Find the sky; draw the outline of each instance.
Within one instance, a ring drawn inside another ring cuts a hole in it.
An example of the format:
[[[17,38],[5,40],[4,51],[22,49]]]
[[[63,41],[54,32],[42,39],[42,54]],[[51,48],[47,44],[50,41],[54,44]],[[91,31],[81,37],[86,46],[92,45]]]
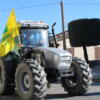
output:
[[[54,22],[56,22],[57,23],[55,27],[55,32],[58,33],[62,32],[61,16],[61,12],[60,3],[61,0],[0,0],[0,40],[2,35],[2,34],[6,25],[6,23],[10,14],[11,8],[15,8],[16,18],[17,16],[17,21],[24,20],[42,21],[43,21],[49,25],[50,27],[49,31],[51,31],[51,27]],[[65,28],[67,31],[68,24],[71,20],[72,21],[76,19],[85,18],[100,18],[100,0],[62,0],[64,1],[64,5],[65,21]]]

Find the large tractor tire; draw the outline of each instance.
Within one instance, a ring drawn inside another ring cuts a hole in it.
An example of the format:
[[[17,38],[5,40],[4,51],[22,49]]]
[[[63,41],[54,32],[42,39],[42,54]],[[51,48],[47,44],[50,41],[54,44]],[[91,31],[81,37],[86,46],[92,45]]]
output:
[[[99,39],[100,35],[100,19],[77,19],[79,20],[75,20],[69,23],[68,26],[69,39],[70,39],[71,46],[75,47],[79,47],[84,45],[89,46],[95,46],[100,44],[100,37]]]
[[[37,100],[41,100],[46,96],[47,84],[46,75],[44,71],[44,68],[39,65],[41,64],[38,64],[38,62],[31,59],[28,59],[28,60],[21,62],[18,66],[16,70],[15,79],[16,89],[17,93],[21,99],[22,100],[34,100],[32,99]]]
[[[7,68],[5,61],[4,63],[3,59],[0,58],[0,95],[12,95],[14,92],[14,85],[12,85],[11,80],[10,78],[12,77],[9,77],[9,71],[10,73],[9,68],[8,66]]]
[[[88,89],[90,84],[91,84],[91,76],[92,78],[91,74],[91,70],[87,64],[86,65],[85,61],[83,61],[77,58],[73,58],[72,64],[71,67],[74,72],[74,76],[68,77],[63,78],[61,79],[62,85],[64,88],[66,92],[67,90],[68,94],[73,95],[82,95],[87,92]]]

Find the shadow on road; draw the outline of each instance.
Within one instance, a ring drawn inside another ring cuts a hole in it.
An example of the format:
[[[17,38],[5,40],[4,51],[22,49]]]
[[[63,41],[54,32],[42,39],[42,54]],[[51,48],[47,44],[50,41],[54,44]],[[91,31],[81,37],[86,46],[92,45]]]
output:
[[[0,100],[21,100],[17,97],[19,96],[14,96],[16,95],[12,96],[0,96]]]
[[[95,96],[100,95],[100,92],[96,92],[94,93],[88,93],[82,96]]]
[[[45,99],[61,99],[74,97],[76,96],[72,96],[67,94],[48,94]],[[19,96],[0,96],[0,100],[21,100],[17,97]],[[100,92],[96,92],[94,93],[88,93],[84,95],[82,95],[83,97],[86,96],[86,97],[91,96],[99,96],[100,94]],[[80,97],[81,97],[81,96],[80,95]]]
[[[65,98],[69,98],[74,97],[76,96],[72,96],[67,94],[48,94],[45,99],[60,99],[63,98],[61,99]],[[100,95],[100,92],[96,92],[94,93],[88,93],[84,95],[81,95],[84,96],[88,96],[86,97],[91,96],[96,96]],[[81,96],[80,96],[80,97],[81,97]]]
[[[63,98],[74,97],[67,94],[48,94],[45,99],[59,99]]]

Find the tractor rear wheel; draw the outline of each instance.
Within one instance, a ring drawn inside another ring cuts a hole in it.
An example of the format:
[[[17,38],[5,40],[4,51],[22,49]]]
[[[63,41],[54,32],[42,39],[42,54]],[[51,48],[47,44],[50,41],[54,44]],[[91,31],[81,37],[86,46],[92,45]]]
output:
[[[74,76],[69,77],[65,77],[61,79],[62,85],[64,87],[65,91],[66,91],[71,95],[82,95],[87,92],[88,89],[91,82],[91,71],[89,67],[85,62],[86,61],[83,61],[77,58],[74,58],[72,62],[71,68],[72,68],[74,72]]]
[[[9,80],[9,75],[7,71],[9,71],[9,69],[4,62],[3,59],[0,58],[0,95],[12,95],[14,92],[14,85],[12,85],[10,79]]]
[[[44,71],[44,68],[40,66],[37,62],[38,61],[31,60],[33,59],[28,59],[28,60],[21,62],[18,66],[16,70],[15,79],[16,89],[17,93],[21,99],[22,100],[34,100],[32,99],[37,100],[41,100],[46,96],[47,84],[46,75]]]

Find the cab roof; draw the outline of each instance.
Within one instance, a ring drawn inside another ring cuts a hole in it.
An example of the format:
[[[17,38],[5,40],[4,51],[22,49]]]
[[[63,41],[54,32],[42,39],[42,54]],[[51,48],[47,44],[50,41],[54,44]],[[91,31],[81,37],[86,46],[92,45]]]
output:
[[[30,20],[26,20],[24,21],[18,21],[18,24],[22,25],[19,27],[24,28],[37,28],[40,29],[38,28],[43,29],[48,29],[50,27],[42,21],[36,22]]]

